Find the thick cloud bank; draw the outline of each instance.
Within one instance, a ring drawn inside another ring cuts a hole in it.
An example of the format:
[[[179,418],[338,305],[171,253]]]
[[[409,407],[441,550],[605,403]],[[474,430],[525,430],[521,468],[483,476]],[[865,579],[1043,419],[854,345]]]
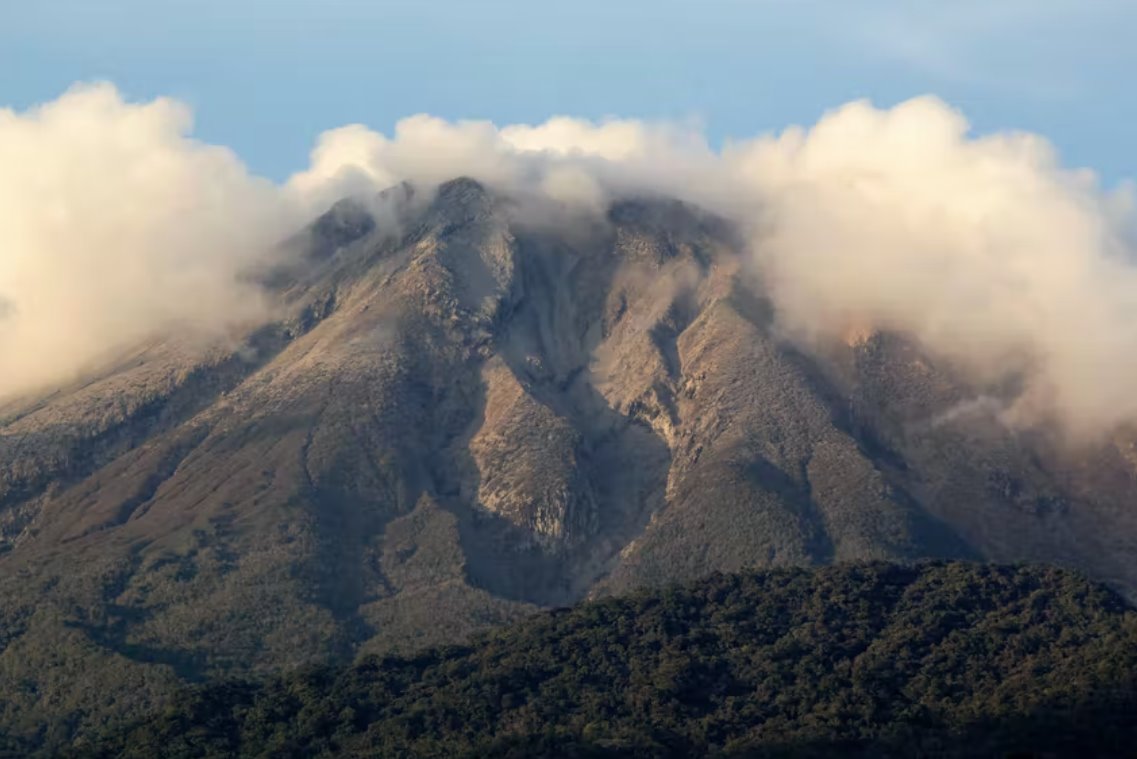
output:
[[[239,321],[257,318],[262,306],[257,290],[241,283],[240,271],[286,229],[289,216],[273,184],[251,178],[230,151],[197,143],[185,137],[192,123],[187,107],[167,99],[131,106],[109,84],[75,88],[53,102],[22,114],[0,109],[0,303],[0,393],[24,391],[38,385],[67,380],[104,353],[159,331],[184,327],[212,332]]]
[[[1054,417],[1076,433],[1093,433],[1137,417],[1137,271],[1131,235],[1135,217],[1131,192],[1103,193],[1091,173],[1063,169],[1049,143],[1035,135],[1011,133],[974,137],[964,117],[934,98],[919,98],[885,111],[857,102],[838,108],[810,129],[793,128],[711,149],[699,133],[676,126],[627,121],[594,123],[559,117],[540,125],[499,126],[415,116],[399,122],[390,137],[355,124],[322,134],[306,168],[280,187],[250,176],[231,152],[189,140],[189,113],[174,101],[127,104],[109,84],[75,89],[49,105],[24,113],[0,112],[0,394],[62,379],[105,351],[162,328],[218,330],[259,315],[261,301],[240,275],[279,238],[343,195],[370,193],[404,180],[429,186],[463,174],[515,194],[576,208],[600,209],[613,197],[647,192],[692,201],[735,220],[750,241],[750,251],[787,335],[810,345],[877,328],[902,331],[987,380],[1022,373],[1028,386],[1007,418]]]
[[[738,150],[738,170],[747,175],[768,209],[769,233],[753,243],[784,324],[795,333],[833,337],[848,329],[885,328],[913,334],[932,350],[962,362],[987,380],[1025,369],[1028,386],[1010,416],[1033,421],[1040,414],[1055,415],[1073,432],[1091,432],[1137,416],[1137,275],[1131,237],[1133,214],[1130,194],[1102,195],[1090,173],[1063,171],[1046,141],[1028,134],[1002,134],[971,140],[965,120],[936,100],[922,98],[884,112],[856,103],[831,114],[809,132],[790,131],[776,139],[760,140]]]

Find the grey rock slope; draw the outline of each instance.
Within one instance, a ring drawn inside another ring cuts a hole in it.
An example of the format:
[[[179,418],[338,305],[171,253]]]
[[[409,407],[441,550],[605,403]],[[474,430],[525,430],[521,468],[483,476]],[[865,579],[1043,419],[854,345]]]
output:
[[[744,567],[932,557],[1051,561],[1078,566],[1132,594],[1137,587],[1137,454],[1132,437],[1119,436],[1089,451],[1066,452],[1041,433],[1010,432],[981,414],[949,413],[981,392],[895,334],[860,335],[806,356],[778,338],[765,295],[740,271],[738,246],[726,224],[673,201],[643,200],[614,204],[604,222],[528,225],[513,204],[469,180],[454,180],[426,204],[409,204],[399,229],[383,229],[357,204],[341,202],[297,241],[307,255],[267,278],[281,300],[279,319],[208,349],[165,340],[138,347],[86,381],[39,398],[0,405],[0,689],[0,726],[55,743],[108,717],[151,706],[176,684],[234,671],[259,672],[455,640],[545,607],[588,596]]]

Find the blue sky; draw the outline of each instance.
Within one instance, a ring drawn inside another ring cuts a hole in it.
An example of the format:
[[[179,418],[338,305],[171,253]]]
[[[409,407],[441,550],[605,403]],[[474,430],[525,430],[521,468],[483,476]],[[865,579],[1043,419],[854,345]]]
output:
[[[508,0],[423,0],[403,2],[348,0],[0,0],[0,104],[20,109],[55,97],[76,80],[111,79],[131,98],[174,95],[195,107],[198,138],[231,146],[256,172],[278,179],[304,166],[316,135],[329,128],[358,121],[385,132],[401,116],[425,111],[442,117],[534,122],[559,114],[596,118],[615,116],[700,121],[715,141],[814,121],[825,110],[857,97],[888,105],[918,94],[935,93],[966,112],[979,132],[1016,127],[1041,133],[1057,144],[1067,165],[1094,167],[1109,184],[1137,175],[1135,139],[1137,3],[1132,0],[590,0],[556,3]]]

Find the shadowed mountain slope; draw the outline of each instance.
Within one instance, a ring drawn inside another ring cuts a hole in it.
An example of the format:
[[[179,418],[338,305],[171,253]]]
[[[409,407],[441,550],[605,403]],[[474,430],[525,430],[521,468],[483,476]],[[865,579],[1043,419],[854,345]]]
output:
[[[162,713],[111,731],[95,755],[110,756],[640,756],[1120,756],[1130,754],[1137,728],[1130,716],[1137,701],[1137,616],[1118,596],[1071,573],[1045,568],[1014,568],[952,563],[914,567],[876,564],[712,576],[688,587],[643,592],[546,614],[460,647],[424,650],[412,657],[371,658],[349,669],[317,669],[260,684],[229,682],[187,691]]]

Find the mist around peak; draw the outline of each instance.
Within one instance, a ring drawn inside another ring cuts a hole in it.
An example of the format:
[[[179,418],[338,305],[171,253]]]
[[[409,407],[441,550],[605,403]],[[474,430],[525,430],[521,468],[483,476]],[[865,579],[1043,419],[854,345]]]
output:
[[[1008,425],[1054,422],[1078,438],[1093,437],[1137,418],[1137,266],[1133,231],[1137,224],[1132,187],[1104,190],[1090,171],[1067,169],[1045,137],[1015,132],[974,135],[963,115],[935,97],[921,97],[884,110],[859,101],[836,108],[814,125],[732,140],[719,150],[691,127],[629,120],[587,121],[561,116],[537,125],[503,125],[411,115],[385,134],[357,124],[330,130],[319,137],[306,167],[280,185],[252,174],[230,150],[193,139],[190,109],[170,99],[130,103],[109,83],[76,86],[52,102],[21,112],[0,110],[0,395],[8,396],[72,380],[108,352],[155,335],[173,333],[218,338],[270,317],[273,302],[248,274],[286,254],[278,244],[343,197],[361,198],[380,226],[398,222],[378,193],[405,181],[424,199],[439,183],[465,175],[516,201],[517,212],[551,224],[598,217],[615,200],[642,195],[680,199],[730,220],[744,240],[752,284],[772,300],[781,332],[808,350],[874,330],[900,331],[989,386],[1017,376],[1023,392],[1001,404],[983,403],[968,413],[996,411]]]

